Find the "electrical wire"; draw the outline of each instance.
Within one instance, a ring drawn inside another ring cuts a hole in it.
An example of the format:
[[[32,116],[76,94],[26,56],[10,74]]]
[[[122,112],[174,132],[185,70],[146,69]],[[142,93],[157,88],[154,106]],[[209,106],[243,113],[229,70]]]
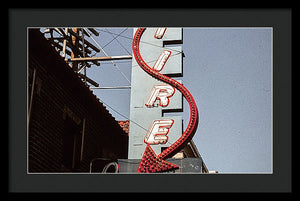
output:
[[[96,30],[101,31],[108,33],[112,35],[117,35],[109,42],[104,46],[102,48],[93,37],[88,33],[89,35],[92,39],[98,46],[103,52],[106,56],[108,56],[106,52],[105,52],[103,48],[107,46],[109,44],[114,40],[118,41],[120,45],[122,44],[117,40],[117,37],[121,37],[126,38],[132,40],[133,38],[121,35],[124,32],[129,28],[127,28],[121,32],[118,34],[117,34],[110,32],[106,29],[106,31],[100,29],[96,29]],[[101,102],[116,113],[126,119],[133,123],[144,130],[148,132],[148,129],[145,128],[138,123],[132,120],[115,109],[108,104],[103,101],[104,100],[99,99],[100,101]],[[142,43],[165,49],[168,49],[176,52],[178,52],[172,55],[170,56],[172,57],[183,53],[183,51],[180,51],[169,48],[159,46],[148,42],[140,41]],[[131,85],[131,83],[130,82],[120,69],[118,67],[115,62],[112,61],[108,63],[114,63],[112,64],[118,68],[118,69],[127,80]],[[151,61],[146,62],[148,63],[151,63],[157,61],[155,60]],[[122,46],[126,51],[126,52],[130,54],[125,47]],[[116,62],[119,63],[126,63],[124,62]],[[135,65],[131,67],[138,66],[139,65]],[[172,143],[168,142],[166,143],[170,144]]]
[[[155,62],[158,60],[153,60],[149,61],[144,61],[148,64],[150,64]],[[173,54],[172,53],[170,57],[172,57],[178,55],[182,53],[182,50],[181,52]],[[114,63],[120,63],[118,64],[123,63],[127,63],[132,61],[119,61]],[[107,62],[103,61],[105,62],[101,62],[101,64],[108,64],[111,62]],[[136,65],[132,65],[132,67],[140,66],[137,64]]]
[[[102,47],[104,48],[108,45],[113,41],[116,40],[123,49],[130,55],[131,54],[122,44],[117,38],[124,32],[129,28],[126,28],[116,36],[112,35],[115,33],[109,32],[106,28],[104,29],[108,31],[107,32],[114,38],[112,40]]]
[[[138,123],[132,120],[126,116],[122,114],[115,109],[113,108],[109,105],[99,98],[99,101],[105,105],[118,114],[124,118],[129,120],[131,122],[138,126],[147,132],[148,132],[148,129],[145,128]],[[173,143],[171,143],[167,141],[167,143],[171,145]]]
[[[140,43],[142,43],[154,46],[160,48],[167,50],[172,50],[170,51],[178,52],[182,53],[182,51],[180,51],[167,47],[162,47],[156,44],[150,43],[151,42],[146,42],[141,40]],[[107,31],[97,28],[96,29],[96,30],[104,32],[109,33],[116,35],[115,33],[110,33],[112,32]],[[119,36],[130,40],[134,40],[132,39],[134,38],[126,36],[122,35],[118,35]]]
[[[102,51],[107,57],[109,56],[100,45],[91,35],[86,28],[84,28],[88,34],[89,36],[96,44]],[[130,85],[131,83],[130,81],[127,77],[121,70],[116,63],[113,63],[115,62],[111,60],[111,62],[113,65],[114,66],[115,66],[122,75],[129,83]]]
[[[147,131],[149,130],[145,128],[136,122],[132,120],[126,116],[122,114],[118,111],[112,107],[108,104],[104,102],[104,101],[99,98],[99,101],[105,105],[118,114],[126,119],[127,119],[131,122],[135,124],[141,128],[146,131]]]

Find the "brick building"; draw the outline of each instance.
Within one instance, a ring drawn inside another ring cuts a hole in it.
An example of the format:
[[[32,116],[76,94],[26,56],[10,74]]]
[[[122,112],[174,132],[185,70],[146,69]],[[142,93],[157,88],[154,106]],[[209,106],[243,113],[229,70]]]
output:
[[[118,123],[99,100],[72,70],[39,31],[39,29],[28,29],[28,137],[28,172],[89,172],[91,163],[94,159],[101,158],[108,159],[112,161],[119,159],[126,159],[128,155],[128,134],[122,129]]]

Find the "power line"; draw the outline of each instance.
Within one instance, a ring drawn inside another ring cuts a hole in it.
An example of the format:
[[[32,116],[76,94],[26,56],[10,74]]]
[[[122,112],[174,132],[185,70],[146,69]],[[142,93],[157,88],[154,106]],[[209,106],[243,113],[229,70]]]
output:
[[[112,35],[117,35],[116,37],[104,46],[106,46],[107,45],[115,39],[116,39],[118,42],[117,37],[121,37],[126,38],[132,40],[133,40],[133,38],[122,35],[122,33],[126,31],[128,28],[125,29],[118,34],[108,31],[105,27],[105,30],[102,30],[98,28],[95,28],[96,30],[101,31],[108,33]],[[173,51],[178,53],[176,53],[171,55],[170,57],[178,55],[183,53],[183,51],[173,50],[175,49],[170,48],[162,47],[158,45],[147,42],[141,41],[139,42],[147,44],[164,49],[172,50]],[[103,64],[112,63],[118,70],[127,81],[131,84],[131,83],[127,77],[121,70],[117,64],[118,63],[124,63],[127,61],[123,62],[117,62],[112,61],[105,63],[106,62],[102,62]],[[108,56],[107,54],[97,41],[88,33],[88,34],[92,39],[99,47],[103,52],[106,56]],[[147,61],[147,63],[151,63],[156,61],[157,60],[153,60],[151,61]],[[123,48],[130,54],[124,46]],[[131,67],[134,67],[139,65],[135,65]],[[87,32],[86,28],[85,29]],[[120,44],[121,46],[121,43]]]
[[[118,114],[126,119],[127,119],[131,122],[135,124],[141,128],[146,131],[148,131],[148,130],[136,122],[132,120],[126,116],[122,114],[112,107],[99,98],[100,101],[102,101],[100,102],[104,104]]]
[[[117,40],[117,37],[121,37],[126,38],[132,40],[134,39],[126,36],[120,35],[127,30],[127,28],[121,32],[118,34],[117,34],[110,32],[107,29],[106,31],[97,29],[95,30],[102,31],[108,33],[112,35],[117,35],[109,42],[103,47],[100,46],[90,34],[89,34],[93,41],[96,43],[106,56],[108,56],[104,50],[103,48],[112,42],[113,40]],[[100,101],[113,111],[124,118],[129,120],[131,122],[143,129],[143,130],[147,131],[149,130],[145,128],[138,123],[132,120],[128,117],[124,115],[112,107],[108,104],[103,101],[104,100],[99,99]],[[158,46],[158,45],[147,42],[140,41],[143,43],[158,47],[160,48],[167,49],[177,52],[177,53],[171,55],[171,56],[175,56],[179,54],[182,54],[182,51],[180,51],[169,48]],[[151,63],[157,61],[155,60],[151,60],[153,61],[149,61],[146,63]],[[109,63],[112,63],[117,67],[116,63],[112,62]],[[135,65],[131,67],[138,66],[139,65]],[[121,70],[118,68],[122,74],[123,74]],[[123,62],[116,62],[119,63],[125,63]],[[169,141],[168,144],[171,144]],[[127,51],[125,48],[124,49]],[[126,77],[125,74],[124,76]],[[127,80],[130,82],[128,79]]]
[[[173,51],[182,53],[182,51],[180,51],[167,47],[162,47],[156,44],[155,44],[148,42],[147,42],[140,40],[140,43],[142,43],[154,46],[160,48],[168,50],[172,50]],[[102,30],[98,28],[95,28],[96,30],[108,33],[115,34],[115,35],[117,34],[108,31]],[[118,35],[118,36],[132,40],[134,39],[131,37],[126,36],[122,35]]]
[[[103,52],[107,57],[108,55],[100,45],[91,35],[86,28],[84,28],[90,37],[96,44]],[[110,62],[114,65],[112,66],[115,66],[122,75],[129,83],[130,85],[131,83],[130,81],[125,74],[121,71],[117,64],[112,61]]]
[[[109,105],[99,98],[100,101],[115,112],[126,119],[127,119],[131,122],[135,124],[147,132],[148,132],[148,129],[145,128],[136,122],[132,120],[126,116],[122,114],[115,109],[113,108]],[[167,143],[171,145],[173,143],[171,143],[167,141]]]
[[[113,41],[116,40],[123,49],[129,54],[131,54],[122,44],[117,38],[124,32],[129,28],[126,28],[116,36],[114,36],[112,32],[109,32],[106,28],[104,29],[106,29],[108,33],[111,33],[110,34],[113,38],[111,41],[104,46],[103,47],[103,48],[109,44]]]
[[[129,28],[127,28],[125,29],[118,34],[116,35],[118,36],[113,36],[112,32],[109,32],[107,29],[107,32],[111,34],[113,38],[112,40],[111,40],[102,47],[104,48],[112,42],[118,38],[116,37],[118,37],[124,32]]]
[[[133,62],[131,61],[118,61],[120,62],[114,62],[116,63],[120,63],[118,64],[123,63]],[[153,60],[149,61],[144,61],[148,64],[158,61],[156,60]],[[181,54],[183,52],[178,52],[180,53],[171,54],[170,58],[171,57]],[[100,62],[103,64],[108,64],[111,62]],[[133,67],[140,66],[137,64],[135,65],[131,66]]]

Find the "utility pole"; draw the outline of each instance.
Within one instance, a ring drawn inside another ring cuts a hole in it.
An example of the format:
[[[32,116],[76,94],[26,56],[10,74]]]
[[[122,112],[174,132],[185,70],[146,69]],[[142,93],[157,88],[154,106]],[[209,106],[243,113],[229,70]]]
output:
[[[93,28],[82,28],[78,27],[68,28],[69,27],[62,28],[54,27],[52,28],[46,28],[43,32],[45,36],[55,48],[68,64],[73,71],[78,74],[78,75],[84,83],[88,83],[96,87],[99,87],[99,84],[90,78],[86,74],[86,68],[90,68],[92,63],[93,64],[100,67],[100,61],[121,60],[132,59],[132,55],[115,56],[95,57],[89,55],[99,53],[100,49],[87,40],[85,39],[85,35],[93,40],[92,35],[99,36],[99,33]],[[47,33],[49,36],[47,37]],[[90,31],[91,33],[87,32]]]
[[[70,49],[72,50],[71,54],[71,58],[74,59],[74,58],[78,58],[78,43],[79,43],[77,38],[73,35],[71,36],[72,40],[72,44],[74,48]],[[78,62],[75,61],[70,64],[70,65],[72,69],[76,72],[78,71]],[[78,29],[76,28],[72,28],[72,31],[77,34],[78,33]]]

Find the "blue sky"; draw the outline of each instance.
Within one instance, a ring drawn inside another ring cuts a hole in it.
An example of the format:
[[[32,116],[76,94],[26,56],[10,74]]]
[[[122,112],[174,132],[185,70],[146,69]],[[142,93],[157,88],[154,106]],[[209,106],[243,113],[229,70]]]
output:
[[[272,28],[211,28],[183,28],[183,51],[185,55],[183,59],[183,76],[181,80],[194,97],[199,110],[200,118],[197,132],[193,139],[205,163],[209,170],[216,170],[222,173],[272,173]],[[93,66],[87,70],[87,76],[98,82],[101,86],[130,86],[131,72],[131,60],[109,62],[109,61],[102,62],[100,66]],[[132,33],[133,29],[124,27],[114,28],[98,27],[97,31],[101,34],[97,37],[93,36],[96,41],[104,50],[107,55],[114,56],[131,54]],[[130,103],[130,89],[95,89],[94,93],[108,106],[107,108],[117,120],[124,120],[130,117],[129,107]],[[185,101],[183,115],[185,128],[189,118],[189,107]],[[102,51],[94,56],[106,56]],[[112,39],[118,35],[117,39]]]

